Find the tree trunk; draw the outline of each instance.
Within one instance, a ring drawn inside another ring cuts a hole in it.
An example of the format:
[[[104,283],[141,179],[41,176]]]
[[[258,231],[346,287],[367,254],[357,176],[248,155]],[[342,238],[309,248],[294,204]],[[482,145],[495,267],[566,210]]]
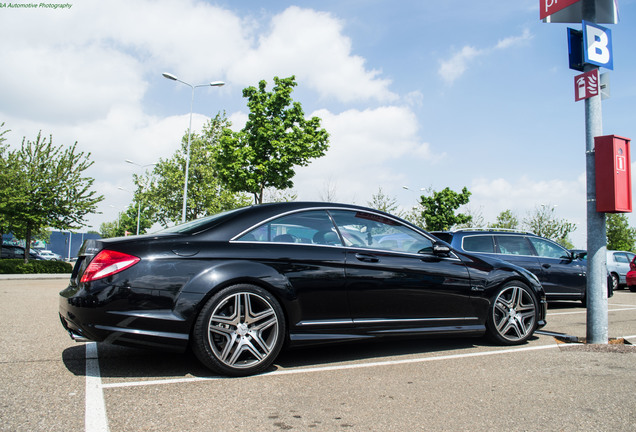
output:
[[[27,223],[26,237],[25,242],[25,255],[24,259],[25,264],[29,262],[30,252],[30,247],[32,232],[31,224]]]

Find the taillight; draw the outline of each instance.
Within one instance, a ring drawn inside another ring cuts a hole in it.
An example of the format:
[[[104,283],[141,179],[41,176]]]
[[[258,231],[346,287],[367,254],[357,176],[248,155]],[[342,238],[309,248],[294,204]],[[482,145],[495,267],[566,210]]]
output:
[[[102,250],[96,255],[85,270],[81,279],[81,283],[97,280],[120,272],[134,265],[140,261],[140,258],[132,255],[110,250]]]

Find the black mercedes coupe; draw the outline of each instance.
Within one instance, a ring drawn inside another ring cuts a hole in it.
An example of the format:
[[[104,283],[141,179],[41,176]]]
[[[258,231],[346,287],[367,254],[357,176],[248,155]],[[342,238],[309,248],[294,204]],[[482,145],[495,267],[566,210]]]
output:
[[[183,350],[190,347],[202,363],[220,375],[242,376],[263,372],[272,365],[284,344],[294,345],[349,341],[392,336],[426,336],[431,335],[480,336],[485,334],[497,343],[508,345],[524,343],[536,329],[545,325],[546,305],[544,290],[533,274],[512,264],[459,252],[417,227],[397,217],[367,208],[348,204],[288,202],[245,207],[196,220],[150,235],[86,241],[82,247],[68,287],[60,293],[60,317],[64,327],[76,341],[88,340],[137,347]]]

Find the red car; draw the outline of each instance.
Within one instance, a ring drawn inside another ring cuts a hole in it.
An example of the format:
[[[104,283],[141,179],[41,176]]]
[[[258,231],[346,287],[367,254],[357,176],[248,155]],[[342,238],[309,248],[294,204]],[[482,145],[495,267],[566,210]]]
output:
[[[636,257],[631,261],[630,266],[630,270],[626,275],[626,283],[631,292],[636,292]]]

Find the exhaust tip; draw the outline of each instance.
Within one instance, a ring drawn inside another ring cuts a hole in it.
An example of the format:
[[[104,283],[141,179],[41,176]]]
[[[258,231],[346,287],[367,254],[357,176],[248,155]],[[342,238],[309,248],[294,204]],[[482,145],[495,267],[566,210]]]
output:
[[[73,340],[76,342],[90,342],[90,339],[87,338],[72,331],[69,331],[69,334],[72,340]]]

